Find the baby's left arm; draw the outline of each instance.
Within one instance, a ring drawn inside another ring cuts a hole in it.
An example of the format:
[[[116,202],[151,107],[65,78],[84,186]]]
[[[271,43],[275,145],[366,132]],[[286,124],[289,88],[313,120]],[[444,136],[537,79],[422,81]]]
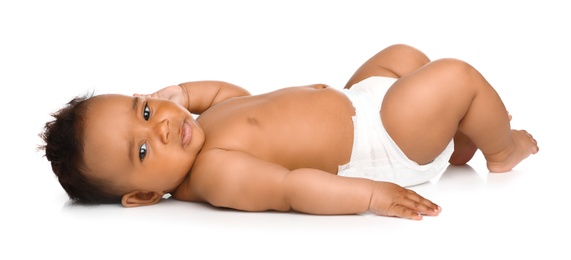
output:
[[[359,178],[344,177],[319,170],[308,168],[289,170],[274,163],[268,162],[242,152],[217,149],[212,149],[203,153],[202,157],[196,161],[191,174],[192,190],[196,197],[204,200],[216,206],[248,211],[263,211],[270,210],[285,211],[292,210],[312,214],[326,215],[339,214],[354,214],[369,211],[379,215],[400,217],[418,220],[422,219],[422,215],[438,215],[440,207],[412,191],[392,183],[386,182],[378,182],[367,179]]]

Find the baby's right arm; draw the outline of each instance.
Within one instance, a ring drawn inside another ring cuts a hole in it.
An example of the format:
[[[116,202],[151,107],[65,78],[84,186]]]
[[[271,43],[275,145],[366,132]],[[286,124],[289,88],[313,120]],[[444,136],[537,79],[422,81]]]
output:
[[[193,114],[200,114],[212,106],[220,102],[233,97],[246,96],[251,95],[248,91],[238,86],[226,82],[218,81],[195,81],[193,82],[188,82],[162,88],[154,93],[145,95],[135,94],[135,96],[143,96],[151,98],[158,98],[170,100],[186,108]]]

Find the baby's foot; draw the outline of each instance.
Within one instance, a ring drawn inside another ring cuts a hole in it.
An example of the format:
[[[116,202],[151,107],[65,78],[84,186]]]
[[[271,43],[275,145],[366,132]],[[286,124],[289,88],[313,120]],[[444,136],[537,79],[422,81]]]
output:
[[[523,130],[512,130],[512,134],[513,144],[502,152],[492,156],[486,156],[487,162],[487,166],[490,172],[505,172],[509,171],[527,157],[532,154],[536,154],[539,149],[536,140],[527,131]]]

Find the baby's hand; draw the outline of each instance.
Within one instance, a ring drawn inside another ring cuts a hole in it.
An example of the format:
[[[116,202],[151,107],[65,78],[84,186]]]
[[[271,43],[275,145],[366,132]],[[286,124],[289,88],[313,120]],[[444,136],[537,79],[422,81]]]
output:
[[[379,215],[400,217],[415,220],[421,220],[423,215],[436,216],[441,212],[441,208],[437,205],[414,192],[414,191],[404,188],[396,184],[388,182],[375,182],[372,197],[369,206],[369,211]]]
[[[177,85],[171,85],[173,86],[168,86],[161,89],[153,93],[149,94],[140,94],[136,93],[132,95],[135,96],[150,98],[164,99],[172,101],[188,109],[188,97],[185,88],[181,86]]]

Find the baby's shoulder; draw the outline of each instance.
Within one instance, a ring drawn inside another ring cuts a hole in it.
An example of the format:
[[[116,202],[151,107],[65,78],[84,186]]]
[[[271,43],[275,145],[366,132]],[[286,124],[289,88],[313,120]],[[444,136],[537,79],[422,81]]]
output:
[[[225,148],[204,148],[199,152],[191,170],[191,174],[198,175],[218,173],[219,174],[227,172],[233,172],[237,169],[242,168],[249,164],[254,163],[253,156],[242,150],[233,150]],[[211,178],[212,176],[207,177]]]
[[[207,201],[212,204],[222,204],[231,198],[236,198],[241,192],[241,187],[250,186],[267,182],[269,176],[279,176],[270,173],[273,171],[278,171],[283,172],[287,170],[274,164],[255,157],[245,152],[239,151],[219,149],[207,149],[199,154],[190,172],[188,180],[183,188],[190,192],[194,198],[199,198],[203,201]],[[265,182],[260,181],[265,179]]]

